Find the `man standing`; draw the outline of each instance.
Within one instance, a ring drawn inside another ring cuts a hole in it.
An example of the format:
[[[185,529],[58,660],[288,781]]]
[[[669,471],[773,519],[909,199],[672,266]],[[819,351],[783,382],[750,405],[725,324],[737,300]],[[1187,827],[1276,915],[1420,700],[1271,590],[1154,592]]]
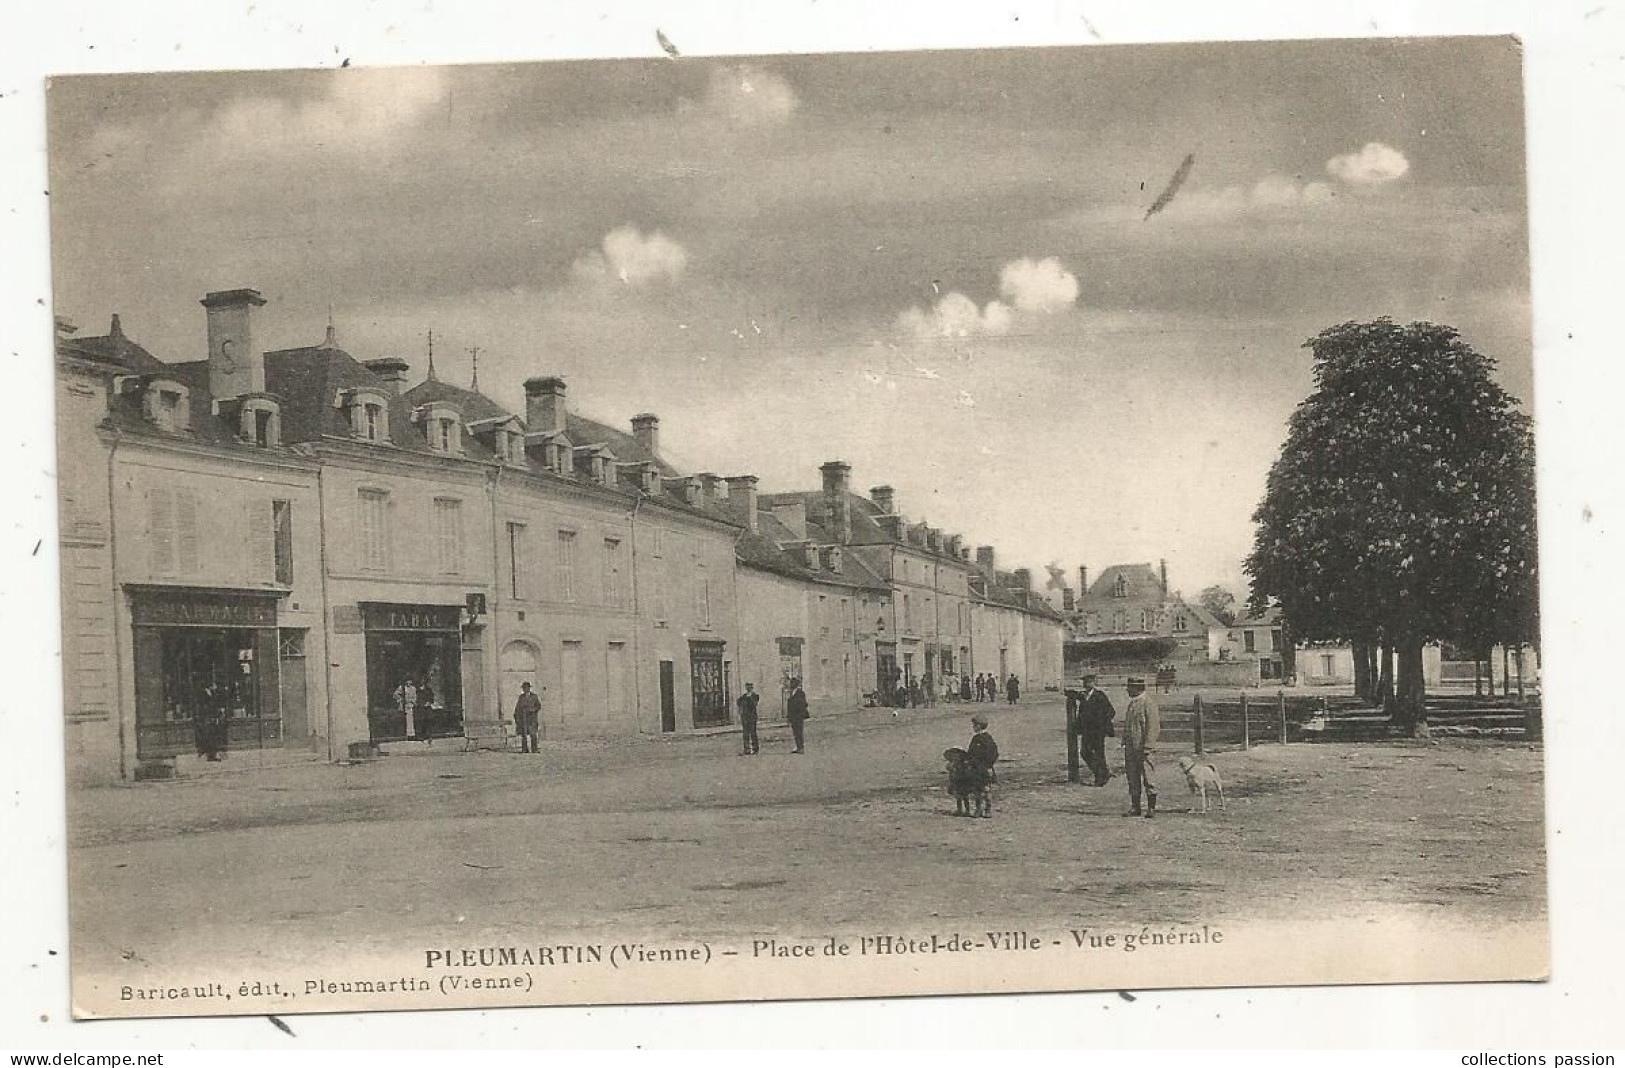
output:
[[[521,693],[516,700],[513,714],[516,729],[520,736],[523,753],[539,753],[538,731],[539,727],[540,699],[533,691],[531,683],[527,681],[521,683]]]
[[[753,755],[759,753],[758,724],[758,710],[760,695],[754,691],[754,684],[746,681],[744,691],[736,700],[742,732],[742,755]]]
[[[1096,674],[1085,674],[1082,680],[1082,688],[1077,697],[1077,720],[1082,759],[1092,773],[1095,787],[1103,787],[1111,776],[1105,758],[1105,738],[1114,732],[1115,710],[1106,694],[1095,687]]]
[[[786,714],[793,735],[794,743],[793,753],[798,754],[804,753],[804,723],[809,716],[807,700],[801,684],[801,680],[798,678],[791,681],[791,691],[788,701]]]
[[[1007,702],[1012,705],[1018,703],[1020,692],[1020,683],[1016,674],[1011,673],[1006,684]]]
[[[979,714],[972,717],[973,736],[966,750],[966,757],[972,772],[974,788],[974,815],[983,818],[992,818],[992,786],[996,779],[994,766],[998,759],[998,748],[988,729],[988,721],[985,715]]]
[[[1155,813],[1157,794],[1152,778],[1154,767],[1153,753],[1160,731],[1158,710],[1153,696],[1146,692],[1145,679],[1131,676],[1127,681],[1129,700],[1125,712],[1125,726],[1123,736],[1124,753],[1131,807],[1124,815],[1151,818]],[[1146,803],[1142,813],[1141,805],[1142,783]]]

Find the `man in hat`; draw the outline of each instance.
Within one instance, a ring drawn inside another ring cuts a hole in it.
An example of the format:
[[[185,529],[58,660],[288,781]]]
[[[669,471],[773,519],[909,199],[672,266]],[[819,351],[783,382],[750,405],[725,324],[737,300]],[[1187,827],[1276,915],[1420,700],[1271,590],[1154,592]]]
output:
[[[1097,676],[1092,673],[1083,676],[1081,689],[1077,695],[1077,730],[1080,742],[1081,757],[1094,777],[1093,786],[1103,787],[1111,776],[1105,757],[1105,738],[1114,733],[1115,710],[1106,694],[1095,686]]]
[[[539,754],[538,729],[541,706],[539,698],[533,691],[531,682],[526,681],[521,683],[521,692],[516,700],[513,714],[516,730],[520,736],[522,753]]]
[[[758,723],[758,714],[760,695],[754,691],[754,684],[746,681],[744,691],[736,700],[742,733],[742,755],[754,755],[759,753]]]
[[[809,716],[808,703],[799,677],[791,680],[791,690],[787,703],[786,715],[793,735],[794,745],[792,753],[801,754],[805,752],[804,725]]]
[[[1153,696],[1147,692],[1144,677],[1130,677],[1127,681],[1129,700],[1125,711],[1123,741],[1126,770],[1131,807],[1124,815],[1152,817],[1156,809],[1157,794],[1152,778],[1154,767],[1153,753],[1160,730],[1158,710]],[[1146,807],[1141,807],[1142,784]]]

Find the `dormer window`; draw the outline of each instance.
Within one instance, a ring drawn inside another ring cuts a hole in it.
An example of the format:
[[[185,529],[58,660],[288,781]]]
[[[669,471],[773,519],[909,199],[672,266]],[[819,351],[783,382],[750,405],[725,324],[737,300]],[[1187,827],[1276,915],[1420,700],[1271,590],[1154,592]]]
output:
[[[169,432],[182,432],[190,429],[190,414],[189,389],[180,383],[169,380],[155,380],[148,386],[145,396],[145,415],[157,428]]]
[[[345,412],[354,438],[368,442],[383,444],[390,442],[388,398],[381,392],[373,389],[361,388],[340,393],[339,405]]]
[[[444,401],[427,404],[417,409],[413,418],[422,424],[426,442],[432,451],[448,455],[456,455],[462,453],[461,414],[457,409]]]
[[[280,444],[280,406],[276,399],[263,395],[251,395],[243,398],[238,414],[239,422],[239,436],[245,441],[262,448],[272,447]]]
[[[1120,575],[1117,578],[1113,588],[1113,596],[1116,598],[1127,598],[1127,585],[1126,578]]]

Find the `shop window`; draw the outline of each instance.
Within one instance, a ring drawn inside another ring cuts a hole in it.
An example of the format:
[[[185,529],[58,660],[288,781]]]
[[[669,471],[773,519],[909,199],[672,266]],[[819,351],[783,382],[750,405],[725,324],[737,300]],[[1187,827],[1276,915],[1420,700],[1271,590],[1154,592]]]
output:
[[[362,569],[382,571],[388,568],[388,518],[389,496],[387,491],[372,489],[358,490],[358,511],[359,561]]]
[[[461,501],[455,499],[437,498],[434,502],[434,509],[438,572],[454,576],[462,570],[463,544]]]

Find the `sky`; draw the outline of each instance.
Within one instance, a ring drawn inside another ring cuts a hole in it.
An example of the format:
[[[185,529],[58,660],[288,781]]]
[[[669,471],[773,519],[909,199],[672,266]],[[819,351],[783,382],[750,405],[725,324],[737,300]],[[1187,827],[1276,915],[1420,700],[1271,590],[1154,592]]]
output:
[[[759,475],[763,492],[816,488],[822,461],[848,461],[857,490],[889,483],[904,514],[997,548],[1001,568],[1168,561],[1171,584],[1189,596],[1215,582],[1242,594],[1254,510],[1293,409],[1312,388],[1306,340],[1326,325],[1381,316],[1449,323],[1498,364],[1502,385],[1528,405],[1532,379],[1520,52],[1511,38],[1135,46],[55,78],[49,92],[54,298],[58,314],[97,334],[117,311],[126,333],[165,360],[204,358],[203,293],[242,286],[262,291],[255,340],[266,349],[318,343],[331,316],[343,348],[362,359],[398,354],[421,376],[431,329],[438,377],[466,385],[477,346],[481,389],[520,412],[526,376],[563,375],[574,410],[618,426],[644,410],[660,415],[663,452],[683,470]],[[1195,161],[1166,209],[1146,215],[1188,155]]]

